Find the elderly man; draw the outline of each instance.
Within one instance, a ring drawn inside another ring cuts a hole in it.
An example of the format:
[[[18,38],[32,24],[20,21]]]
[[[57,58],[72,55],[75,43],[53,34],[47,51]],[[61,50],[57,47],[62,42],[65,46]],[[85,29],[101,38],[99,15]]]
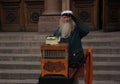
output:
[[[73,15],[72,11],[68,10],[66,10],[61,13],[61,17],[59,22],[59,26],[55,32],[54,31],[54,36],[56,37],[60,37],[60,42],[67,43],[69,44],[69,67],[72,68],[77,68],[80,63],[83,63],[85,58],[84,57],[84,53],[81,42],[81,39],[89,33],[89,29],[87,25],[86,25],[81,21],[75,17]],[[60,82],[58,82],[59,84],[63,82],[64,80],[65,84],[67,82],[71,82],[68,84],[79,84],[79,80],[78,79],[72,80],[72,77],[69,81],[69,79],[58,80]],[[39,80],[39,84],[41,84],[41,82],[45,82],[49,79],[45,79],[40,77]],[[55,79],[51,80],[48,80],[52,82],[54,80],[53,84],[54,83],[55,84],[55,80],[57,83],[57,80]],[[48,84],[48,82],[46,83]]]
[[[81,39],[89,33],[89,27],[86,25],[81,21],[75,17],[73,15],[72,11],[68,10],[66,10],[61,13],[61,17],[59,22],[59,26],[55,32],[54,31],[54,36],[61,37],[60,42],[68,43],[69,45],[69,67],[77,67],[78,64],[84,61],[84,53],[81,42]]]

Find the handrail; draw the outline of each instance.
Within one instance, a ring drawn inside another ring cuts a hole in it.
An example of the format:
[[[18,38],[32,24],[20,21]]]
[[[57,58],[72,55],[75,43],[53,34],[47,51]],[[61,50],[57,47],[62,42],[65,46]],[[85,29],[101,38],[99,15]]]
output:
[[[92,54],[92,48],[87,48],[86,53],[85,51],[86,64],[86,80],[85,78],[86,84],[92,84],[93,74],[93,67]]]

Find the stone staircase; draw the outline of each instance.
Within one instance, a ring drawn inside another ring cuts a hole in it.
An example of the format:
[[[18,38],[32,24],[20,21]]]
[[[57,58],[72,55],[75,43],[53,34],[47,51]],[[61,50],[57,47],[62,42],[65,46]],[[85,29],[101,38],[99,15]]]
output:
[[[46,35],[41,35],[38,33],[11,33],[13,32],[9,33],[5,32],[6,33],[0,33],[0,84],[37,84],[40,72],[40,55],[41,57],[40,50],[40,46],[41,42],[44,42],[44,39]],[[120,41],[120,32],[111,32],[107,33],[99,31],[92,31],[82,40],[83,42],[83,47],[86,51],[86,48],[91,47],[93,50],[93,84],[120,84]],[[79,81],[82,83],[84,84],[83,81]]]
[[[83,46],[85,50],[87,47],[91,47],[93,50],[93,81],[94,79],[93,84],[120,84],[120,32],[102,32],[98,31],[100,32],[93,32],[89,33],[89,35],[82,40],[83,42]]]
[[[43,42],[44,40],[45,35],[40,35],[37,33],[0,33],[0,84],[37,84],[40,72],[40,42]]]

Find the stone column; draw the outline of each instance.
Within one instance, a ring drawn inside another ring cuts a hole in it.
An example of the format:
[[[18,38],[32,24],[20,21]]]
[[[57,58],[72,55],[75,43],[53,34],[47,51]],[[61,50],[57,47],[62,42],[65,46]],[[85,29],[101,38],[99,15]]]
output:
[[[61,10],[61,0],[45,0],[45,5],[44,3],[45,7],[45,11],[42,13],[45,15],[58,14],[60,14]]]
[[[69,10],[70,8],[70,0],[62,0],[62,10]]]
[[[45,8],[43,9],[45,9],[43,13],[39,18],[38,28],[38,32],[43,33],[45,33],[52,34],[58,26],[58,24],[59,20],[62,7],[61,4],[61,0],[44,0],[45,2],[44,1],[45,5],[44,3]]]

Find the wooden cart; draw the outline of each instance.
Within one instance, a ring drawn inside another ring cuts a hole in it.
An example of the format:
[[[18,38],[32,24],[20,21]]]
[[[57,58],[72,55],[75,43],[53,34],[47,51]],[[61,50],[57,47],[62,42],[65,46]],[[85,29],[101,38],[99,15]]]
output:
[[[39,84],[50,84],[50,83],[54,84],[58,83],[56,84],[62,84],[60,83],[67,84],[72,84],[72,81],[77,78],[81,78],[80,77],[85,79],[85,84],[92,84],[92,70],[93,72],[92,63],[92,50],[93,49],[89,48],[85,51],[85,59],[86,59],[84,63],[79,66],[81,67],[77,68],[69,68],[68,65],[69,65],[68,62],[68,44],[64,43],[60,43],[55,45],[42,44],[41,47],[41,55],[42,55],[40,63],[41,63],[41,72],[39,80]]]

